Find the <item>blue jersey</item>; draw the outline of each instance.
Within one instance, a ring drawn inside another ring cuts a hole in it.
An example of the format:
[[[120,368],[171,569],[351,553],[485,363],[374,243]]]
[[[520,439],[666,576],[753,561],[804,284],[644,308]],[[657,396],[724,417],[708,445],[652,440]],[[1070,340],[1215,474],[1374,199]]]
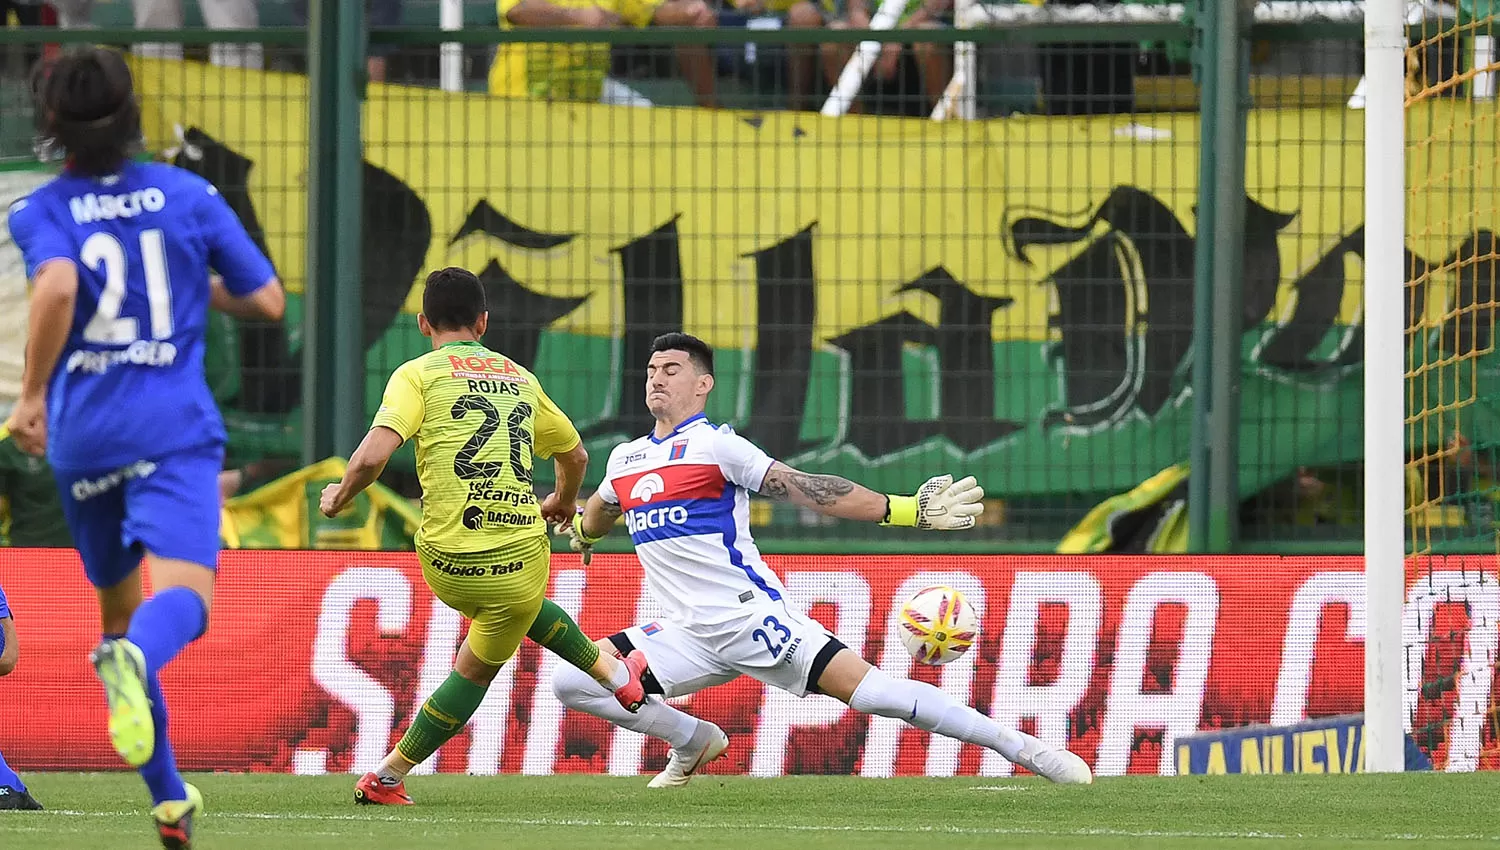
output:
[[[0,620],[12,616],[2,587],[0,589]],[[1,645],[0,649],[4,649]]]
[[[70,334],[48,388],[48,456],[54,466],[77,468],[118,468],[180,450],[225,443],[225,429],[205,377],[203,363],[210,294],[210,268],[220,273],[232,295],[248,295],[274,278],[274,269],[214,187],[198,175],[161,163],[130,163],[117,175],[99,178],[65,172],[10,208],[8,224],[32,278],[48,260],[68,260],[77,267],[79,284]]]

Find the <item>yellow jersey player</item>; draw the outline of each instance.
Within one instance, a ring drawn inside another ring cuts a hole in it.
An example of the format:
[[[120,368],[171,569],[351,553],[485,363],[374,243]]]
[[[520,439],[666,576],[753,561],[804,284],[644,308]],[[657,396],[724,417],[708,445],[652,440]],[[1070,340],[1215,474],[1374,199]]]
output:
[[[480,343],[489,322],[483,285],[474,274],[461,268],[444,268],[427,277],[418,325],[435,349],[400,366],[391,377],[371,428],[353,455],[343,479],[323,490],[320,508],[330,518],[347,509],[357,495],[377,479],[393,453],[408,439],[415,439],[417,471],[423,494],[423,512],[415,543],[426,582],[439,599],[472,621],[448,679],[427,699],[398,744],[377,769],[357,782],[354,799],[360,803],[411,805],[404,776],[462,729],[482,701],[488,686],[527,634],[613,692],[623,707],[633,712],[646,700],[640,677],[644,656],[620,659],[601,653],[566,612],[544,598],[549,579],[550,543],[545,524],[573,517],[588,458],[577,431],[528,370]],[[539,502],[531,483],[535,458],[554,458],[557,490]]]

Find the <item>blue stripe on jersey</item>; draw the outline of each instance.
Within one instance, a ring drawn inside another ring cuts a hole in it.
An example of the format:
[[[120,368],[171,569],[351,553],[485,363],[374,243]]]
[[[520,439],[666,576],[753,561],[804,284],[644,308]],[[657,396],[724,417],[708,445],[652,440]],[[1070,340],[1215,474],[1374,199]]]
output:
[[[726,483],[722,496],[716,499],[686,499],[657,502],[627,511],[626,515],[632,541],[636,545],[691,536],[721,535],[731,564],[745,573],[748,579],[774,601],[782,600],[780,592],[768,584],[752,565],[748,564],[737,547],[737,529],[734,511],[736,495],[742,488]]]
[[[11,614],[6,597],[2,588],[0,588],[0,618],[10,617]]]
[[[727,485],[721,500],[727,506],[720,516],[723,541],[728,553],[731,564],[742,570],[753,583],[775,601],[780,601],[782,598],[780,592],[769,586],[753,567],[745,562],[742,554],[735,545],[737,538],[737,529],[733,511],[736,496],[741,488],[731,485]]]
[[[634,508],[626,512],[627,526],[630,530],[632,541],[636,544],[672,539],[689,536],[720,534],[726,513],[721,499],[689,499],[652,504],[648,507]],[[727,519],[733,525],[732,514]]]

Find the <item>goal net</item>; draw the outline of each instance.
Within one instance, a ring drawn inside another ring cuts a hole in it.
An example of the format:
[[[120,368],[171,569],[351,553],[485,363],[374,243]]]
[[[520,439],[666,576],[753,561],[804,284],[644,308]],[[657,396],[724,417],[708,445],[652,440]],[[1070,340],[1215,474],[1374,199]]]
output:
[[[1495,507],[1500,498],[1500,359],[1496,355],[1496,230],[1500,231],[1496,93],[1497,6],[1496,0],[1464,0],[1455,4],[1407,4],[1404,81],[1405,165],[1405,271],[1407,495],[1409,551],[1406,598],[1402,618],[1404,721],[1411,740],[1430,755],[1438,770],[1500,768],[1494,674],[1500,630],[1500,586],[1496,580],[1497,528]]]

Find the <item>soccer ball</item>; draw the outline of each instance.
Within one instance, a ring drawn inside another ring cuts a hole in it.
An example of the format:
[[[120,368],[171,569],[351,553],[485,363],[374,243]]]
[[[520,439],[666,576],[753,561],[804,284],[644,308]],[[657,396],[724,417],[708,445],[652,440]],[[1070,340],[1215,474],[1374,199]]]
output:
[[[897,614],[898,633],[906,649],[920,662],[931,665],[943,665],[965,654],[978,638],[979,626],[977,612],[960,591],[944,586],[934,586],[921,590],[902,605]]]

